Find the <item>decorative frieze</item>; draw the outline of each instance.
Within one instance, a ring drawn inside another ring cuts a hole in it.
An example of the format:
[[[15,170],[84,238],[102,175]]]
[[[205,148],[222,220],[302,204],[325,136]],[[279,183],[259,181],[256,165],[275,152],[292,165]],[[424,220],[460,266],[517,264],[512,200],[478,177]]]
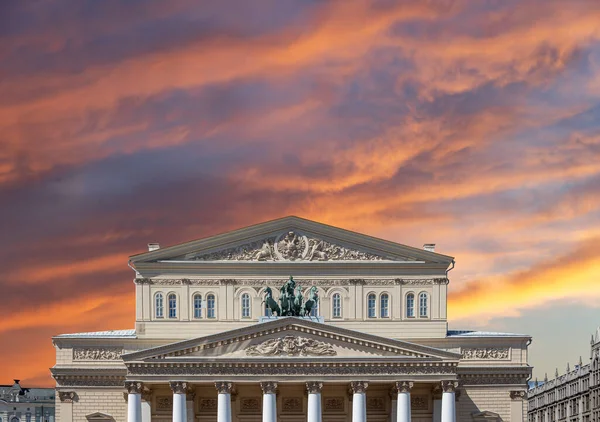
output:
[[[245,397],[240,399],[240,410],[242,413],[246,413],[261,412],[261,399],[258,397]]]
[[[337,353],[330,344],[318,340],[294,336],[285,336],[285,337],[267,340],[261,344],[248,347],[245,351],[247,356],[335,356]]]
[[[461,350],[462,358],[466,360],[508,360],[509,358],[510,352],[509,348],[489,347],[491,348],[462,348]]]
[[[373,411],[378,412],[376,411],[382,412],[386,410],[385,407],[385,401],[384,397],[367,397],[366,403],[366,407],[367,411]]]
[[[328,397],[323,400],[324,411],[329,412],[344,412],[345,408],[344,407],[344,398],[342,397]]]
[[[59,387],[122,387],[126,376],[105,375],[107,376],[100,375],[96,376],[92,375],[87,376],[85,375],[77,376],[79,375],[53,375]]]
[[[156,410],[159,411],[172,411],[173,409],[173,397],[174,396],[171,395],[167,396],[157,396],[156,399]]]
[[[201,398],[199,401],[199,407],[201,411],[217,411],[218,401],[217,399],[207,398]]]
[[[357,394],[365,394],[368,387],[368,382],[364,381],[354,381],[350,383],[350,389],[352,393]]]
[[[474,374],[470,375],[460,375],[461,385],[496,385],[500,384],[507,385],[526,385],[527,379],[529,375],[521,374],[510,375],[494,374],[483,374],[477,375]]]
[[[97,348],[91,347],[79,347],[73,349],[73,360],[120,360],[123,352],[123,348],[111,347],[101,347]]]
[[[411,410],[429,410],[429,397],[425,395],[411,395],[410,402],[411,400]]]
[[[287,413],[295,413],[303,411],[302,401],[302,397],[284,397],[282,400],[282,412]]]
[[[323,386],[323,383],[318,381],[310,381],[306,383],[307,391],[310,394],[320,394]]]
[[[268,381],[266,382],[260,382],[260,386],[264,394],[276,394],[277,390],[277,382]]]
[[[58,394],[60,402],[71,403],[77,400],[77,396],[76,392],[72,391],[59,391]]]
[[[375,286],[391,286],[400,285],[423,286],[438,284],[447,284],[447,278],[408,279],[400,278],[379,278],[377,279],[311,279],[297,280],[297,283],[303,286],[331,287],[342,286],[362,285]],[[264,287],[276,285],[282,281],[278,279],[170,279],[162,279],[136,278],[134,283],[139,284],[160,285],[164,286],[189,285],[204,287],[214,287],[222,285],[233,285],[245,287]]]

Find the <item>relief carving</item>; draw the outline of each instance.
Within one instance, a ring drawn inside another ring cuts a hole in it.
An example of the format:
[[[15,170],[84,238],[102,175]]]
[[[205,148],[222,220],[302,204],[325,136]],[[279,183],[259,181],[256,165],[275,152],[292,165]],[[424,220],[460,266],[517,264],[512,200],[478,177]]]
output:
[[[241,398],[240,401],[240,411],[243,412],[259,412],[261,409],[261,399],[257,397],[251,397],[249,398]]]
[[[282,399],[282,412],[288,413],[289,412],[302,412],[302,398],[296,397],[286,397]]]
[[[461,351],[463,359],[480,360],[505,360],[509,359],[509,348],[462,348]]]
[[[73,360],[120,360],[123,349],[121,348],[101,347],[103,348],[86,348],[73,348]]]
[[[60,401],[62,402],[71,403],[77,400],[77,394],[74,392],[59,391],[58,393]]]
[[[367,411],[385,411],[385,401],[383,397],[367,397],[366,405]]]
[[[248,347],[246,350],[246,356],[333,356],[338,354],[331,345],[317,340],[293,336],[286,336],[282,338],[270,339],[258,345]]]
[[[156,410],[159,411],[172,411],[173,409],[173,400],[172,395],[170,396],[157,396],[156,399]]]
[[[383,260],[387,258],[366,252],[358,251],[328,242],[321,239],[313,238],[291,230],[278,236],[256,241],[214,252],[202,254],[190,254],[185,257],[186,260],[217,261],[301,261],[361,260]]]
[[[412,395],[411,398],[411,409],[414,410],[429,410],[429,409],[428,402],[429,404],[428,396],[424,395]]]
[[[199,406],[201,410],[208,411],[216,411],[218,403],[217,404],[217,399],[204,399],[204,398],[199,400]]]
[[[307,279],[300,281],[303,286],[333,287],[357,285],[382,286],[407,285],[422,285],[445,284],[448,280],[444,278],[422,279],[413,279],[386,278],[382,279]],[[280,282],[280,280],[266,279],[166,279],[158,279],[138,278],[133,281],[137,284],[144,284],[170,286],[187,284],[196,286],[209,287],[232,284],[242,287],[266,287]]]
[[[527,395],[526,391],[522,390],[518,390],[514,391],[510,391],[510,396],[511,400],[523,400]]]
[[[324,399],[324,407],[325,411],[334,412],[343,412],[344,410],[344,398],[342,397],[328,397]]]

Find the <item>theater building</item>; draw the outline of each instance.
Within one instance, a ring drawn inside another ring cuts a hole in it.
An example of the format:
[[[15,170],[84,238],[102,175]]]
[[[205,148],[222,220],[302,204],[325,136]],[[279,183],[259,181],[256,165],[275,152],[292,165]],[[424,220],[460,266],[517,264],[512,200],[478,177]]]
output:
[[[165,248],[150,243],[147,252],[130,257],[129,265],[135,272],[134,285],[136,303],[134,329],[55,335],[56,364],[51,370],[56,383],[56,412],[58,421],[128,421],[269,422],[282,421],[334,422],[523,421],[526,416],[526,390],[531,368],[527,363],[527,348],[532,338],[521,334],[448,330],[447,311],[448,273],[455,266],[453,257],[434,252],[433,245],[415,248],[295,217],[288,217]],[[288,304],[308,313],[300,316],[279,316],[265,305],[266,295],[282,305],[286,285],[295,295]]]

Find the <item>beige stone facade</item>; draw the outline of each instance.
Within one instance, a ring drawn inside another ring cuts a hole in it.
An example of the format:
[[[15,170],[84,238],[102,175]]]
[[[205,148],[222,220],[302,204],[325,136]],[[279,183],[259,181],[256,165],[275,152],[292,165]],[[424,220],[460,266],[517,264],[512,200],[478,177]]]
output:
[[[371,237],[295,217],[287,217],[215,236],[166,248],[151,247],[149,252],[130,257],[130,266],[135,269],[136,327],[130,330],[68,334],[54,337],[57,364],[51,369],[57,384],[57,421],[117,420],[171,421],[180,417],[190,421],[247,422],[265,420],[265,411],[282,421],[311,421],[315,414],[329,421],[351,421],[359,410],[368,421],[401,421],[405,416],[404,399],[409,403],[408,421],[446,421],[450,410],[457,421],[489,420],[524,421],[526,414],[525,388],[532,369],[527,363],[527,348],[531,340],[528,335],[447,330],[447,273],[455,265],[452,257]],[[305,317],[268,317],[263,301],[268,287],[276,294],[291,274],[306,298],[314,285],[318,296],[318,311]],[[135,409],[138,398],[141,402],[141,415],[131,416]]]

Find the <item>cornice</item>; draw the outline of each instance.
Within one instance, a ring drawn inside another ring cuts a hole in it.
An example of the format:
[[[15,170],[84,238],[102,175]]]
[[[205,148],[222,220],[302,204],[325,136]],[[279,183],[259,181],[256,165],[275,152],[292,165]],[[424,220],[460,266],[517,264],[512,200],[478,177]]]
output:
[[[407,285],[422,286],[427,285],[448,284],[448,279],[444,277],[422,278],[411,278],[391,277],[389,278],[334,278],[330,279],[308,278],[304,278],[297,281],[304,286],[318,286],[323,287],[346,286],[358,285],[371,286],[386,286]],[[283,280],[279,277],[277,278],[261,279],[247,278],[229,279],[207,278],[171,278],[167,279],[153,278],[138,278],[134,279],[134,284],[145,285],[171,286],[178,285],[183,285],[206,286],[211,287],[225,285],[250,286],[255,287],[270,286],[279,283]]]

